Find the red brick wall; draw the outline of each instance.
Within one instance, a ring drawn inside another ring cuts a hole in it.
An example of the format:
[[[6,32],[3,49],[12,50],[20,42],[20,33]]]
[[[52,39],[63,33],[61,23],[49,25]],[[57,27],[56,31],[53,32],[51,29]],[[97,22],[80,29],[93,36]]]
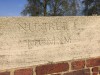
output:
[[[19,68],[15,69],[3,71],[0,71],[0,75],[100,75],[100,57],[97,58],[84,59],[78,60],[74,60],[62,62],[53,63],[41,65],[29,67],[28,68],[24,68],[18,69]]]

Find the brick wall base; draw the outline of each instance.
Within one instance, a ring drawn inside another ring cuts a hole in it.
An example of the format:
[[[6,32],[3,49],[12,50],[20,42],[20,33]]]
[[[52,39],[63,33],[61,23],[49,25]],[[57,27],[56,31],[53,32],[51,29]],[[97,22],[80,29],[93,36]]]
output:
[[[67,61],[54,63],[50,63],[42,65],[33,66],[24,68],[18,68],[9,70],[1,71],[0,70],[0,75],[100,75],[100,57],[95,58],[83,59],[75,60]]]

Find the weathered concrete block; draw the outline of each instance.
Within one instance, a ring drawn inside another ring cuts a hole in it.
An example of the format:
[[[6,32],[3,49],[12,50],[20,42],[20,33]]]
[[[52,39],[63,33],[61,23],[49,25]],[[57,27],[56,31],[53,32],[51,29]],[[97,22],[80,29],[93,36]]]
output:
[[[64,61],[78,59],[88,58],[92,57],[96,57],[100,56],[100,17],[2,17],[0,19],[0,69],[6,69],[20,67],[29,66],[54,62]]]

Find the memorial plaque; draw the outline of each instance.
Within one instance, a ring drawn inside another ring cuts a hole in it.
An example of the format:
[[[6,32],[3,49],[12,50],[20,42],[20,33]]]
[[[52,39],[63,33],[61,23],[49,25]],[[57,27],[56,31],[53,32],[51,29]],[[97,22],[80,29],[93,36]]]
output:
[[[87,58],[91,57],[100,56],[100,17],[8,17],[1,17],[0,20],[0,69],[6,69],[19,67],[36,65],[38,64],[42,64],[50,62],[54,62],[78,59],[83,58]]]

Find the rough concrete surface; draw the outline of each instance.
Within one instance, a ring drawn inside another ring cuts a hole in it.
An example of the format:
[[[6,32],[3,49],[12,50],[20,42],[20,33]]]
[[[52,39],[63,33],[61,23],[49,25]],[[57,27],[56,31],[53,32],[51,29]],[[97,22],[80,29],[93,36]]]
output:
[[[85,58],[96,57],[100,56],[100,17],[1,17],[0,20],[0,70],[14,68],[18,67],[22,67],[36,65],[52,62],[64,61],[69,60],[80,59]]]

